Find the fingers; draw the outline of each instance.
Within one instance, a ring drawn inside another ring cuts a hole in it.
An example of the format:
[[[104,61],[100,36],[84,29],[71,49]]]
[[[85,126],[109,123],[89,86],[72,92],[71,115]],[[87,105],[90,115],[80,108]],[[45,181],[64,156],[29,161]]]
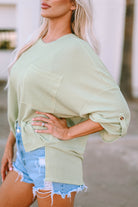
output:
[[[2,162],[1,167],[1,172],[2,182],[5,180],[6,174],[8,171],[8,163],[6,163]]]
[[[36,111],[36,113],[42,115],[42,114],[47,116],[49,118],[46,118],[42,116],[38,116],[34,118],[31,119],[33,120],[31,124],[31,125],[38,126],[43,126],[44,124],[44,129],[35,129],[35,132],[38,133],[42,133],[51,134],[56,137],[60,139],[65,139],[63,138],[64,132],[67,128],[68,130],[67,121],[65,118],[58,118],[52,114],[43,112],[40,112]],[[46,126],[46,130],[45,128]]]
[[[8,165],[9,171],[12,171],[13,170],[12,161],[10,158],[8,161]]]
[[[12,171],[13,169],[12,163],[12,159],[10,157],[9,159],[4,157],[3,158],[1,164],[1,171],[2,183],[5,179],[6,175],[8,171]]]
[[[49,123],[49,124],[53,124],[53,121],[52,120],[39,116],[41,117],[36,117],[31,120],[35,121],[41,121]],[[39,125],[41,125],[43,123],[41,122]],[[34,122],[33,121],[33,123],[34,123]],[[39,123],[40,122],[38,122],[38,123]]]
[[[45,122],[45,127],[46,127],[48,128],[40,129],[36,129],[35,132],[40,133],[52,134],[53,129],[57,127],[56,126],[47,124]],[[42,122],[37,123],[36,121],[33,125],[33,122],[32,125],[42,126]]]
[[[49,113],[36,111],[37,114],[42,114],[47,116],[48,117],[50,118],[48,119],[55,120],[58,118],[53,115],[54,114]],[[46,119],[47,119],[47,118],[46,117]]]
[[[49,126],[50,125],[46,123],[42,122],[32,122],[31,125],[36,126],[42,126],[43,123],[44,123],[44,126],[42,127],[48,127],[46,129],[46,131]]]
[[[42,124],[44,123],[46,125],[43,127],[48,127],[48,123],[43,122],[32,122],[31,124],[35,126],[44,126]]]
[[[49,134],[51,133],[47,130],[37,130],[39,129],[35,130],[35,132],[40,133],[44,133]]]
[[[4,181],[5,177],[5,172],[3,164],[1,164],[1,171],[2,183]]]
[[[40,112],[36,111],[37,114],[42,114],[47,116],[49,118],[41,117],[43,116],[37,117],[32,118],[33,121],[38,121],[47,122],[49,124],[56,125],[54,124],[59,125],[59,123],[66,123],[66,119],[64,118],[58,118],[52,114],[43,112]],[[42,124],[37,124],[40,125]]]

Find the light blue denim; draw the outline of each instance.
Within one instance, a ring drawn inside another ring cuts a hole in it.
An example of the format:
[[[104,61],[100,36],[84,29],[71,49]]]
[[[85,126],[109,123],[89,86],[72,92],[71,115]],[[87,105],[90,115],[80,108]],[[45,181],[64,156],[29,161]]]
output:
[[[21,181],[23,182],[30,183],[34,184],[33,191],[34,198],[36,196],[36,192],[39,190],[49,190],[51,191],[51,195],[52,203],[53,205],[53,196],[54,194],[58,194],[62,196],[63,199],[67,194],[67,197],[71,197],[71,192],[76,191],[78,194],[78,192],[83,190],[87,191],[88,186],[84,185],[78,185],[62,183],[45,181],[45,147],[42,147],[35,150],[29,152],[25,152],[25,151],[22,140],[21,132],[21,128],[18,123],[17,121],[16,123],[16,142],[17,148],[16,159],[14,163],[13,161],[13,167],[16,172],[18,172],[19,177],[15,180],[19,180],[18,179],[21,174]]]

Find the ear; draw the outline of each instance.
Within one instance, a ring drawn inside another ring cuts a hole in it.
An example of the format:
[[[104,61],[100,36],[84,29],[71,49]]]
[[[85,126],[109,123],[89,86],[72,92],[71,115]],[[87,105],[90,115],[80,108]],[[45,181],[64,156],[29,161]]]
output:
[[[71,9],[72,11],[76,9],[76,4],[75,0],[72,0],[72,4]]]

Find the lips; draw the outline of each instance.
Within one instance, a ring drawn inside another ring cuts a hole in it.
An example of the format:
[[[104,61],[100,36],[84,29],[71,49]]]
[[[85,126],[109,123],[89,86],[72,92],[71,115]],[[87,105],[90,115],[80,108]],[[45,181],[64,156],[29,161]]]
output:
[[[46,3],[42,2],[41,4],[41,8],[44,9],[50,8],[51,6]]]

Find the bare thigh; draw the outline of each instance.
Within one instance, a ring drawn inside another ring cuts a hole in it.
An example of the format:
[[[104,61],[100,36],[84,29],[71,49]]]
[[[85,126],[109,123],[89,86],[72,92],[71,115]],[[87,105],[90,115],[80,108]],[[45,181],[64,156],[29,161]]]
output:
[[[7,174],[6,178],[2,184],[0,188],[0,206],[7,207],[29,207],[33,202],[33,195],[32,190],[33,184],[25,183],[26,182],[21,182],[19,178],[16,182],[16,180],[18,175],[17,172],[13,171],[12,171]]]
[[[62,198],[61,195],[55,194],[53,196],[53,205],[51,206],[51,192],[47,191],[43,191],[41,189],[40,193],[38,191],[37,196],[38,206],[40,207],[73,207],[74,205],[74,201],[76,193],[77,192],[72,192],[71,194],[71,198],[66,196],[65,198]],[[43,194],[41,194],[41,192],[43,192]]]

